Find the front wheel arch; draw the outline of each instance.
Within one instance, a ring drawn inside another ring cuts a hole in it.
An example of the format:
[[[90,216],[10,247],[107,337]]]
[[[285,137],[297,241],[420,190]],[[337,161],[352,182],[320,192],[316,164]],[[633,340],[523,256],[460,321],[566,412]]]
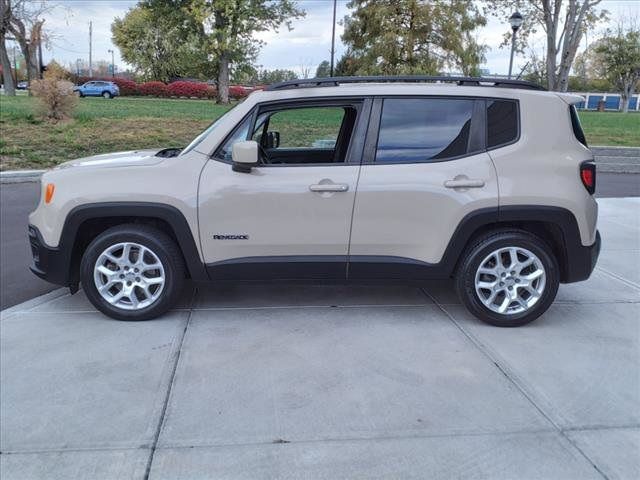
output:
[[[171,237],[176,242],[180,249],[183,257],[188,277],[196,281],[207,281],[209,278],[196,243],[197,232],[192,231],[183,213],[175,207],[169,205],[146,202],[107,202],[109,203],[88,204],[75,207],[67,216],[58,248],[67,258],[66,263],[69,267],[67,284],[72,290],[76,290],[79,280],[79,271],[82,254],[91,241],[98,235],[109,228],[122,224],[133,223],[150,225],[161,230]]]

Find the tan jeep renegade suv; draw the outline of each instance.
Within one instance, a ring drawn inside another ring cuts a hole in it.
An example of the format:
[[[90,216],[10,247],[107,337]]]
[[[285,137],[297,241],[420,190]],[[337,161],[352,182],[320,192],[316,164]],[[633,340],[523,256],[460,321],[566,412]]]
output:
[[[459,298],[478,318],[497,326],[518,326],[539,317],[553,301],[560,282],[584,281],[592,273],[601,245],[596,227],[595,167],[573,106],[581,97],[547,91],[523,81],[448,77],[350,77],[283,82],[254,93],[211,125],[184,149],[125,152],[70,161],[44,174],[40,204],[30,216],[29,234],[34,258],[33,273],[76,291],[80,283],[96,309],[121,320],[149,320],[167,311],[177,299],[185,278],[218,282],[275,281],[423,282],[428,279],[454,277]]]

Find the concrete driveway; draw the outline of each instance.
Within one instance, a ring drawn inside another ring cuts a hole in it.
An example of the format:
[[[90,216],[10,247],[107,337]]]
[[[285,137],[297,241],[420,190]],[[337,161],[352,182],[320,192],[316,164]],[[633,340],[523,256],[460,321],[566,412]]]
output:
[[[1,312],[0,476],[3,480],[39,478],[260,479],[339,478],[631,479],[640,478],[640,199],[609,199],[600,201],[603,250],[598,268],[588,282],[561,286],[557,301],[541,319],[521,329],[501,329],[483,325],[464,311],[447,282],[432,283],[424,288],[381,286],[300,286],[200,287],[187,290],[179,308],[160,320],[140,323],[115,322],[95,312],[81,293],[71,296],[59,291]]]

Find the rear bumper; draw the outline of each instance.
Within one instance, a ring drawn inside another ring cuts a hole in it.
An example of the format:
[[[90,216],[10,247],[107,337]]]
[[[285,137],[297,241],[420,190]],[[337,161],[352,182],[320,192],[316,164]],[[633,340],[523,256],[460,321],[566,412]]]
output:
[[[28,231],[29,241],[33,258],[33,262],[29,269],[37,276],[49,282],[64,286],[69,286],[69,273],[70,269],[68,256],[63,254],[60,249],[48,247],[44,242],[38,228],[29,224]]]
[[[601,237],[599,231],[596,231],[596,241],[591,246],[573,245],[567,245],[567,262],[565,276],[562,283],[569,283],[587,280],[590,276],[594,269],[598,259],[601,247]]]

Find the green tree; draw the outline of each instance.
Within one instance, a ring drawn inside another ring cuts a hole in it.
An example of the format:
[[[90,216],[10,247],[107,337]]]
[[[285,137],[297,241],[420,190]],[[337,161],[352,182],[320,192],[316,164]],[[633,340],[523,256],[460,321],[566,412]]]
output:
[[[116,18],[111,27],[114,43],[120,50],[123,60],[136,67],[139,74],[146,80],[158,80],[167,82],[174,78],[183,76],[202,77],[213,73],[202,46],[205,37],[203,27],[195,22],[180,6],[186,2],[173,2],[173,8],[169,9],[162,5],[152,1],[143,3],[129,10],[122,19]]]
[[[438,0],[352,0],[348,5],[354,12],[344,19],[345,30],[342,38],[350,52],[340,61],[341,65],[337,70],[355,74],[436,74],[445,69],[459,69],[468,74],[476,72],[484,58],[485,48],[477,43],[471,34],[476,28],[486,24],[486,20],[473,2]]]
[[[523,15],[524,19],[522,26],[518,31],[517,50],[522,52],[529,43],[530,36],[540,29],[544,31],[546,38],[545,61],[545,72],[548,88],[557,91],[567,91],[569,76],[580,42],[585,31],[596,26],[598,22],[607,18],[608,11],[604,10],[598,11],[595,7],[603,0],[484,0],[485,12],[499,18],[504,19],[507,32],[504,37],[503,45],[510,45],[511,39],[511,32],[508,26],[507,20],[510,15],[517,10]]]
[[[291,70],[283,69],[265,70],[258,71],[256,78],[255,83],[258,84],[266,85],[294,79],[297,77],[296,73]]]
[[[318,78],[329,77],[331,74],[330,70],[331,66],[330,67],[330,62],[326,60],[323,60],[318,66],[316,70],[315,77]]]
[[[615,32],[608,31],[606,36],[600,40],[595,49],[597,57],[597,66],[601,75],[609,79],[621,94],[623,112],[628,112],[628,106],[629,100],[640,83],[640,29],[632,28],[625,30],[621,24]]]
[[[218,81],[218,103],[229,103],[228,91],[231,65],[235,64],[250,63],[254,61],[263,42],[255,37],[255,33],[270,30],[276,30],[283,25],[291,30],[291,20],[305,15],[304,11],[297,8],[296,2],[292,0],[192,0],[187,8],[191,16],[199,23],[203,25],[206,33],[206,39],[204,45],[206,53],[215,61]]]

